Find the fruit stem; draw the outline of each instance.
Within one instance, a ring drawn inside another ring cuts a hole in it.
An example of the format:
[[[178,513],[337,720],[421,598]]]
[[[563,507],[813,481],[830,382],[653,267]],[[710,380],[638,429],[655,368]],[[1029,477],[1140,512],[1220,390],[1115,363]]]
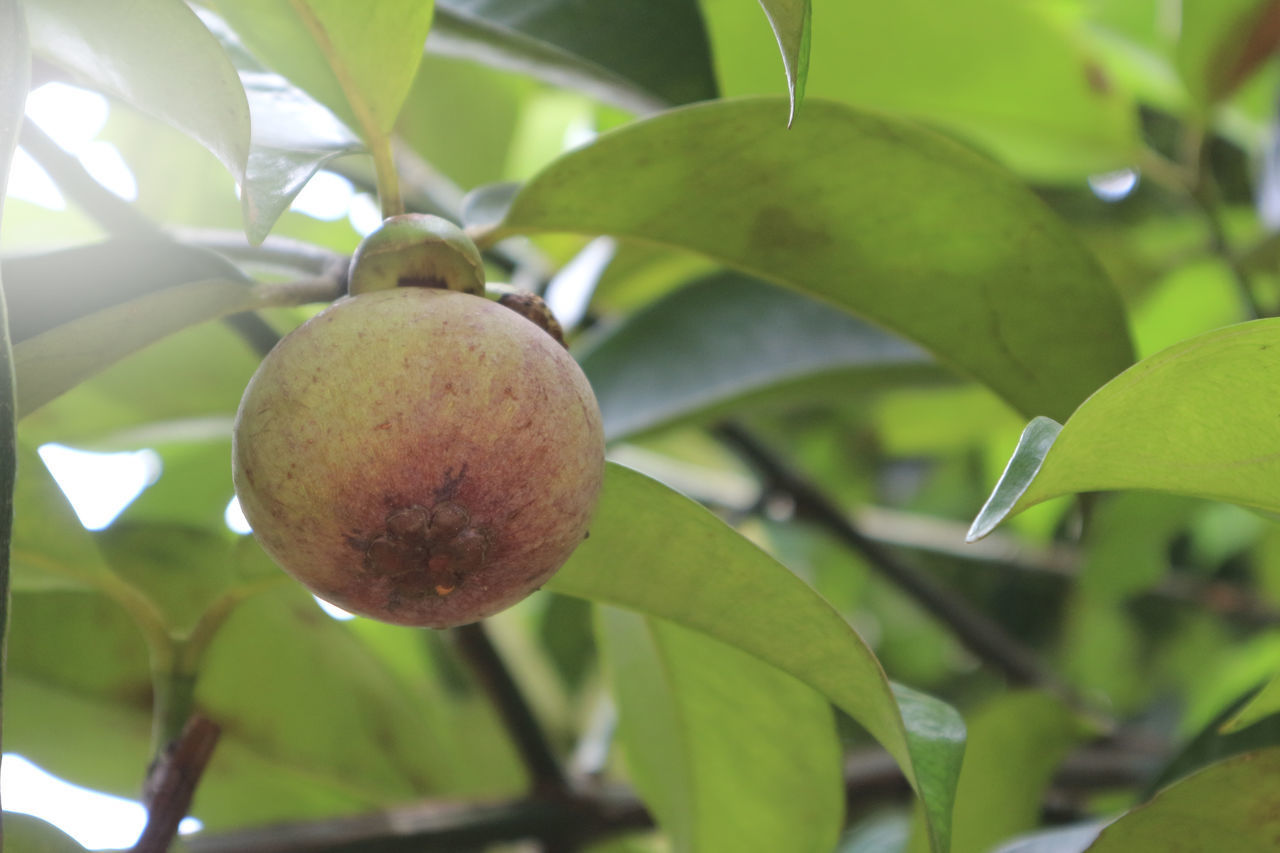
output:
[[[192,672],[183,672],[174,667],[165,668],[153,665],[152,680],[153,686],[152,761],[160,759],[168,745],[180,737],[194,706],[194,695],[197,676]]]
[[[310,5],[304,0],[290,0],[290,5],[300,21],[311,35],[334,75],[359,126],[359,130],[374,160],[377,185],[383,218],[404,213],[404,206],[392,154],[389,126],[379,121],[360,87],[355,80],[342,52],[335,47],[325,25]]]
[[[369,140],[369,146],[374,162],[377,188],[383,219],[405,213],[405,208],[393,155],[390,136],[386,134],[379,134],[377,138]]]

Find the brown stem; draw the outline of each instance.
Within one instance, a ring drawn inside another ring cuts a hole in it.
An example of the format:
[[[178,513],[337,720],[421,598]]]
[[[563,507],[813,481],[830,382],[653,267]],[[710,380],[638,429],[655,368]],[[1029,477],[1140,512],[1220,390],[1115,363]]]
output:
[[[454,629],[452,635],[458,650],[492,701],[514,742],[518,752],[529,773],[534,795],[564,796],[569,790],[569,784],[542,728],[490,639],[482,623],[474,623]]]
[[[199,713],[190,718],[178,739],[169,745],[150,770],[145,788],[144,799],[148,809],[147,825],[131,853],[166,853],[177,834],[179,824],[187,814],[196,788],[211,757],[220,735],[220,726]]]

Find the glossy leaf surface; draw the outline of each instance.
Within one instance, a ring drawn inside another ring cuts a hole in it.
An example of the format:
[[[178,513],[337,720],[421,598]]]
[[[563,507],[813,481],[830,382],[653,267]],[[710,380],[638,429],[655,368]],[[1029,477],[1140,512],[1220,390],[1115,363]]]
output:
[[[330,0],[219,0],[211,5],[225,18],[256,57],[288,78],[333,111],[348,126],[359,131],[367,141],[371,133],[389,133],[410,89],[432,18],[432,3],[415,0],[395,0],[369,5]]]
[[[246,233],[251,243],[261,242],[311,177],[328,162],[342,155],[363,150],[363,146],[353,132],[328,109],[286,78],[267,69],[245,47],[237,35],[222,20],[211,18],[207,23],[226,49],[239,74],[244,87],[252,119],[251,143],[245,177],[241,187],[241,199]]]
[[[768,17],[782,55],[787,80],[790,103],[788,126],[793,123],[803,98],[808,71],[811,37],[812,13],[810,0],[760,0]]]
[[[984,535],[1005,517],[1052,497],[1079,492],[1127,489],[1162,491],[1230,502],[1269,513],[1280,513],[1280,454],[1276,450],[1274,426],[1280,416],[1280,398],[1264,392],[1280,378],[1280,320],[1266,319],[1227,327],[1192,338],[1140,362],[1097,391],[1057,432],[1057,425],[1042,418],[1030,423],[1007,469],[970,531],[970,539]]]
[[[219,158],[237,180],[243,179],[249,150],[250,112],[238,75],[220,45],[186,4],[159,0],[114,4],[80,0],[43,0],[26,5],[34,51],[94,86],[100,88],[161,119],[198,140]]]
[[[546,587],[555,591],[658,616],[741,649],[812,686],[860,723],[892,754],[925,803],[935,851],[947,850],[951,804],[964,742],[964,724],[951,707],[903,687],[892,688],[873,654],[843,618],[801,580],[710,514],[677,493],[629,469],[610,464],[590,536]]]
[[[1132,361],[1132,353],[1120,303],[1100,267],[1058,220],[1010,176],[955,144],[916,127],[827,102],[809,102],[804,121],[789,130],[778,123],[778,101],[764,99],[716,103],[680,109],[611,133],[553,163],[518,194],[496,234],[545,231],[601,233],[696,251],[761,278],[792,286],[878,323],[926,347],[943,363],[983,382],[1025,413],[1064,417],[1092,391]]]

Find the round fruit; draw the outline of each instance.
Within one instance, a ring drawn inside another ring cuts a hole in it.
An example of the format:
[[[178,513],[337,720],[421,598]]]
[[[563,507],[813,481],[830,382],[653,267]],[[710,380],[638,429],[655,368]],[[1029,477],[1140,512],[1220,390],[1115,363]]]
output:
[[[475,245],[462,229],[441,217],[425,214],[410,213],[389,217],[360,243],[352,257],[349,290],[352,295],[403,286],[448,289],[483,296],[485,280],[483,260]]]
[[[602,481],[604,450],[600,412],[588,382],[572,356],[539,327],[493,301],[459,292],[410,287],[372,292],[341,299],[285,337],[268,355],[248,385],[236,419],[233,441],[233,476],[240,504],[259,541],[276,562],[320,597],[350,611],[397,624],[443,628],[475,621],[517,602],[548,580],[584,538]]]

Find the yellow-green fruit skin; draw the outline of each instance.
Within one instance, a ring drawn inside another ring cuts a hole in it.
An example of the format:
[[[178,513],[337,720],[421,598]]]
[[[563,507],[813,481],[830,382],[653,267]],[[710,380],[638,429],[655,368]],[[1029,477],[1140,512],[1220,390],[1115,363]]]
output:
[[[461,292],[399,287],[341,299],[288,335],[267,356],[245,390],[233,433],[233,477],[240,504],[260,543],[276,562],[318,596],[349,611],[395,624],[443,628],[476,621],[514,604],[545,583],[585,537],[603,477],[604,443],[599,408],[587,379],[571,356],[539,327],[494,302]]]

